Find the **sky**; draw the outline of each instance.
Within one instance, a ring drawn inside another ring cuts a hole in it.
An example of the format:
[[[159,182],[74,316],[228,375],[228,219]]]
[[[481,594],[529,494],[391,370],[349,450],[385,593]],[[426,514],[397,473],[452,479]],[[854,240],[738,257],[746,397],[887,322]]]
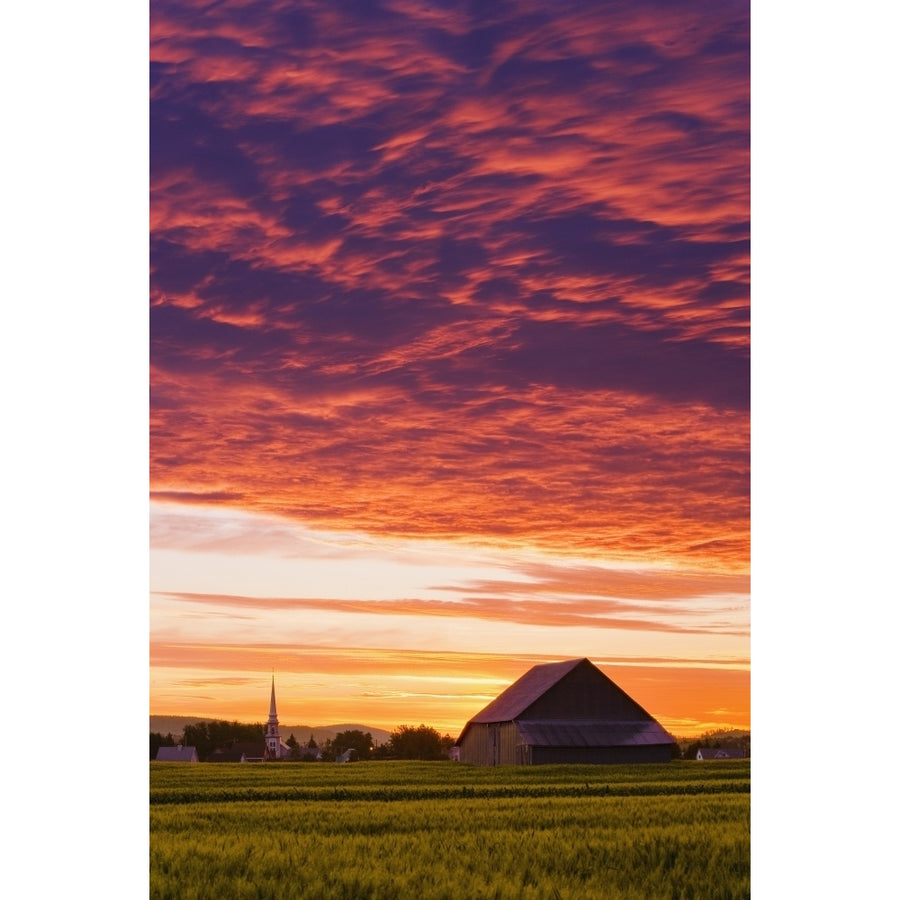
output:
[[[470,717],[535,663],[587,656],[677,736],[750,725],[750,32],[747,2],[267,2],[171,3],[150,4],[150,713],[263,721],[274,671],[281,722],[321,725],[349,722],[384,728],[425,723],[456,736]]]

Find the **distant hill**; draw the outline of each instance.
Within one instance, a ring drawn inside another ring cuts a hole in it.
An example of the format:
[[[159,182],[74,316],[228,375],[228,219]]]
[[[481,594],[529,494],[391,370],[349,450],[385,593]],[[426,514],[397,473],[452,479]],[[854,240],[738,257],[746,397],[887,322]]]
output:
[[[380,729],[358,724],[340,724],[324,726],[317,726],[286,724],[278,723],[281,737],[286,740],[292,733],[299,744],[305,745],[312,734],[317,744],[322,745],[326,740],[333,739],[337,733],[356,730],[371,734],[374,742],[378,745],[385,743],[390,739],[390,732]],[[171,734],[176,740],[182,735],[186,725],[216,720],[216,717],[166,716],[151,715],[149,733]],[[266,720],[260,720],[259,724],[264,725]]]

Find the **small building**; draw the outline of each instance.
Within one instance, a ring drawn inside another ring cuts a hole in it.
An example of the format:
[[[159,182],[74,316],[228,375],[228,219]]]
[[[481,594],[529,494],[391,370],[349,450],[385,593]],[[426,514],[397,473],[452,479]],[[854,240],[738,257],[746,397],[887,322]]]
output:
[[[263,762],[266,758],[267,747],[264,739],[254,741],[234,741],[230,747],[215,749],[208,758],[208,762]]]
[[[646,711],[587,659],[583,658],[534,666],[466,724],[457,742],[460,762],[481,765],[530,765],[556,763],[642,763],[670,761],[676,748],[675,739]]]
[[[306,761],[317,761],[321,760],[322,750],[317,747],[310,747],[302,745],[291,749],[291,758]]]
[[[726,759],[741,759],[745,758],[744,752],[739,748],[716,748],[702,747],[697,750],[696,759],[705,761],[709,760]]]
[[[179,745],[175,747],[159,747],[157,753],[156,760],[170,762],[187,762],[196,763],[199,761],[196,747]]]

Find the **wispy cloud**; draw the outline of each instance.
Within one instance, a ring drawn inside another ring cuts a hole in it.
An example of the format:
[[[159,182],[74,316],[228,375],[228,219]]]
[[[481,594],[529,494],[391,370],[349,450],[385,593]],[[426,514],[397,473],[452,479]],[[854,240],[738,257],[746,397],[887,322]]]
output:
[[[546,594],[534,586],[532,598],[519,585],[512,598],[487,595],[453,600],[394,599],[279,598],[187,593],[164,594],[169,598],[226,611],[223,615],[240,616],[233,610],[244,609],[256,611],[312,611],[354,613],[382,616],[442,616],[555,627],[583,626],[602,630],[612,628],[653,632],[713,633],[737,635],[749,635],[749,624],[745,621],[747,608],[746,598],[738,596],[707,598],[705,603],[655,604],[651,607],[612,598],[588,597],[577,600],[548,600]]]

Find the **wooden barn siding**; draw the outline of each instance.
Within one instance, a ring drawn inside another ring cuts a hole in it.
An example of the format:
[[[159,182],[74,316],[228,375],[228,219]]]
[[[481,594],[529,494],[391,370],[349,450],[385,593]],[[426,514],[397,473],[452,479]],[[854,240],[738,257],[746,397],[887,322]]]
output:
[[[654,763],[669,762],[671,758],[671,747],[667,745],[644,745],[617,747],[531,747],[524,744],[514,723],[472,724],[460,747],[459,762],[484,766],[507,765]]]
[[[492,724],[472,724],[460,746],[460,762],[486,766],[499,765],[524,764],[530,761],[526,758],[528,748],[521,744],[521,739],[516,725],[511,722]]]
[[[671,747],[667,745],[646,745],[642,746],[558,748],[531,747],[532,763],[536,765],[549,764],[612,764],[635,763],[662,763],[671,761]]]

